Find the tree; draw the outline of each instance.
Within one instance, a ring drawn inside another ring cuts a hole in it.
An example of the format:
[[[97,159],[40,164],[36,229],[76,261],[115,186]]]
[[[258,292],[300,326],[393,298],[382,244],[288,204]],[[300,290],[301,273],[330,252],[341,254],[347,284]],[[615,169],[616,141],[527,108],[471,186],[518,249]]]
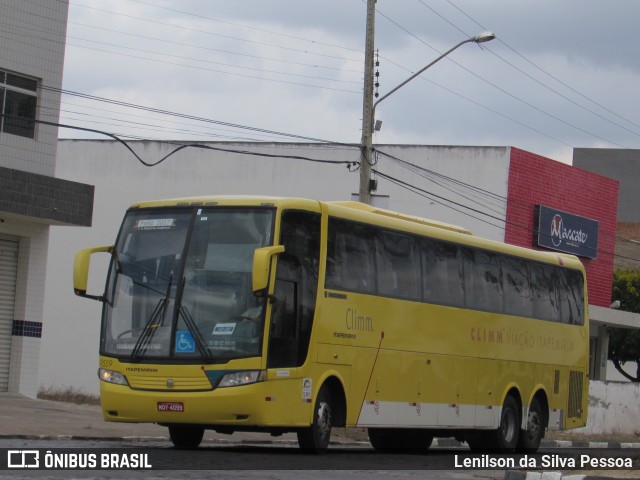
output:
[[[640,382],[640,330],[636,329],[612,329],[610,332],[608,356],[613,363],[616,369],[625,377],[634,382]],[[613,287],[613,299],[620,301],[620,310],[636,313],[640,313],[640,270],[618,270],[614,272]],[[636,372],[635,377],[623,369],[624,362],[636,362]]]

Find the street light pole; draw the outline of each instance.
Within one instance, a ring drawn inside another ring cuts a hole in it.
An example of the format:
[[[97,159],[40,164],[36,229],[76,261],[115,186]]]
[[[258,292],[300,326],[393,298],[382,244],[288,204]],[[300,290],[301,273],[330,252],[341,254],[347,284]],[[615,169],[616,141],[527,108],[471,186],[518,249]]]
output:
[[[362,157],[360,168],[360,180],[359,201],[371,205],[371,174],[373,147],[373,124],[375,120],[375,110],[378,104],[387,98],[392,94],[448,55],[461,46],[467,43],[483,43],[494,39],[495,35],[491,32],[483,32],[459,43],[444,53],[381,97],[368,109],[367,106],[372,100],[372,84],[368,87],[371,92],[371,96],[369,100],[367,98],[367,78],[373,78],[372,70],[367,70],[365,61],[365,91],[363,112]],[[373,53],[371,52],[371,59],[373,62]],[[368,54],[365,48],[365,55],[370,55]]]

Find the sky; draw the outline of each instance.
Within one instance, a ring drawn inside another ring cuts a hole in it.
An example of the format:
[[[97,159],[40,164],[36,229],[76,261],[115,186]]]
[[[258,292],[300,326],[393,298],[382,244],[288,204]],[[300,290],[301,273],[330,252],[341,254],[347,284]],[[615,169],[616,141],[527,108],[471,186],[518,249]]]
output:
[[[359,144],[361,139],[366,11],[366,0],[325,0],[321,2],[287,0],[70,0],[63,87],[61,123],[104,131],[127,138],[204,141],[304,141],[308,139]],[[519,2],[507,0],[377,0],[375,26],[375,46],[378,51],[379,95],[386,93],[459,42],[488,29],[498,38],[482,45],[465,44],[380,103],[375,117],[383,123],[373,143],[499,146],[514,146],[570,164],[573,147],[640,148],[640,117],[636,89],[640,82],[640,59],[637,35],[640,2],[633,0],[542,0]],[[70,129],[60,129],[60,138],[107,138]]]

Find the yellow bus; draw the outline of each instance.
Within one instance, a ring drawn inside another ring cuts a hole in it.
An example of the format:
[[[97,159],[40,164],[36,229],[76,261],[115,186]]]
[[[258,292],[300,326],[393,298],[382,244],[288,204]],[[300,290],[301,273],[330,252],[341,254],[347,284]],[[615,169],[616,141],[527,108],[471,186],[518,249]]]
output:
[[[296,432],[301,448],[319,453],[328,447],[332,427],[366,427],[372,446],[376,449],[427,449],[436,435],[465,439],[473,450],[536,451],[547,429],[568,429],[586,425],[588,394],[588,329],[585,273],[581,262],[571,255],[534,251],[476,237],[463,228],[379,209],[355,202],[326,202],[289,198],[219,196],[142,202],[129,207],[114,245],[78,251],[74,266],[74,293],[103,302],[99,368],[101,406],[105,420],[115,422],[149,422],[167,426],[173,444],[179,448],[197,448],[206,429],[230,434],[237,431]],[[103,294],[87,293],[90,256],[103,251],[112,257]]]

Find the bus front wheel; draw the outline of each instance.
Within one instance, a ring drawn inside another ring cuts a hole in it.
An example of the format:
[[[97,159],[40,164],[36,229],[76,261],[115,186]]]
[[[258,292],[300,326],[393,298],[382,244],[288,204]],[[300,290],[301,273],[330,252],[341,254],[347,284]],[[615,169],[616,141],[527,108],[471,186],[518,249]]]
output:
[[[184,425],[173,425],[168,427],[170,438],[174,446],[179,449],[194,449],[198,447],[202,440],[204,432],[204,427],[199,427]]]
[[[313,423],[307,428],[302,429],[297,432],[298,442],[301,449],[314,453],[320,453],[324,451],[328,448],[332,426],[332,399],[328,388],[324,385],[320,390],[316,399],[314,407]]]

